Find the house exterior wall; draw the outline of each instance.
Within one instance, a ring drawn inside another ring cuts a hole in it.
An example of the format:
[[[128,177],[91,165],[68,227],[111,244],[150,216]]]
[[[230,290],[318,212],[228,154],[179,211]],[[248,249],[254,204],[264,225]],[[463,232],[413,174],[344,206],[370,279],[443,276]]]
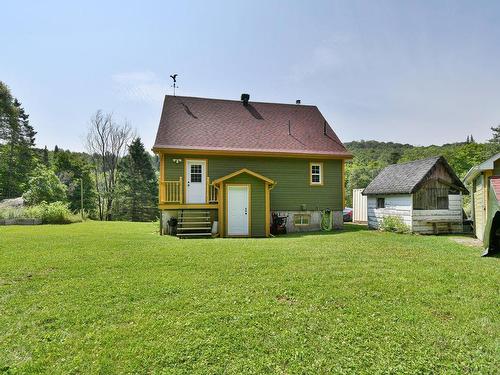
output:
[[[271,211],[297,211],[301,210],[314,211],[320,211],[328,208],[334,211],[343,211],[343,181],[342,160],[329,159],[324,160],[277,157],[224,156],[176,155],[169,154],[164,156],[164,180],[177,180],[182,176],[185,182],[184,169],[184,159],[207,159],[207,174],[211,181],[229,174],[243,168],[248,169],[274,180],[276,184],[272,190],[270,196]],[[309,164],[312,160],[323,163],[323,175],[324,183],[320,186],[310,186],[309,181]],[[182,159],[180,163],[175,163],[172,159]]]
[[[408,225],[411,230],[412,224],[412,194],[407,194],[405,195],[370,195],[367,200],[368,212],[368,226],[373,229],[378,229],[384,217],[393,216],[401,217],[406,225]],[[377,198],[385,198],[385,208],[377,208]]]
[[[483,240],[483,235],[486,216],[486,190],[487,188],[484,183],[484,175],[482,172],[473,182],[473,214],[474,228],[475,234],[478,239]]]

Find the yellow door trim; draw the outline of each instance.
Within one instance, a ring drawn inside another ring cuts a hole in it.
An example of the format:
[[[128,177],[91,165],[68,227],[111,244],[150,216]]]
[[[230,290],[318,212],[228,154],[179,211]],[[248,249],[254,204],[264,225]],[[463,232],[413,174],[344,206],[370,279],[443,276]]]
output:
[[[208,170],[208,159],[202,158],[184,158],[184,184],[183,188],[184,194],[183,194],[185,201],[186,199],[186,204],[190,204],[188,203],[187,202],[187,188],[188,176],[187,165],[188,161],[204,161],[205,163],[205,185],[207,184]],[[206,194],[205,201],[207,205],[209,202],[209,198]],[[207,186],[205,186],[205,193],[207,190]],[[203,173],[202,176],[203,178]]]

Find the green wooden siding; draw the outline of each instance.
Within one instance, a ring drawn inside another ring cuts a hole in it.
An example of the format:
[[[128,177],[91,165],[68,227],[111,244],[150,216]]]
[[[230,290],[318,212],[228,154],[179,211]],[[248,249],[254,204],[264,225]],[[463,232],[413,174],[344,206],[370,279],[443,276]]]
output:
[[[322,210],[328,208],[335,210],[342,210],[342,181],[341,160],[318,160],[291,158],[246,157],[211,156],[169,155],[165,155],[165,180],[178,180],[180,176],[184,176],[184,159],[208,159],[208,175],[212,181],[243,168],[246,168],[263,175],[273,180],[277,183],[270,196],[271,210],[286,211],[301,210],[301,206],[305,205],[306,210]],[[310,161],[323,162],[323,186],[309,186],[309,165]],[[172,159],[182,159],[181,163],[175,164]]]
[[[250,225],[251,229],[251,236],[256,237],[261,236],[265,236],[265,183],[261,180],[253,176],[246,174],[241,174],[225,181],[224,184],[247,184],[251,185],[251,221]],[[227,190],[226,186],[224,186],[225,195],[224,200],[224,208],[226,211],[227,207],[226,194]],[[227,222],[226,224],[226,231],[227,229]]]

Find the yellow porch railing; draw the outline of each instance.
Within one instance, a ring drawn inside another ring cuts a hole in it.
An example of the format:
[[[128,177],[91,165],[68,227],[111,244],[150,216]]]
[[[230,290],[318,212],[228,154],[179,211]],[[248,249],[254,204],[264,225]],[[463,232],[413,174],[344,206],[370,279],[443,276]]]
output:
[[[183,204],[184,200],[183,191],[184,193],[183,178],[180,176],[179,180],[173,181],[166,181],[160,182],[160,203],[167,204]],[[208,204],[213,204],[218,203],[218,187],[210,183],[209,177],[207,177],[206,182],[206,200]]]
[[[210,180],[208,176],[207,178],[207,197],[208,203],[217,203],[218,201],[218,187],[212,184],[210,184]]]
[[[183,201],[183,188],[182,177],[180,177],[178,181],[163,181],[160,185],[160,199],[161,203],[177,203],[181,204]]]

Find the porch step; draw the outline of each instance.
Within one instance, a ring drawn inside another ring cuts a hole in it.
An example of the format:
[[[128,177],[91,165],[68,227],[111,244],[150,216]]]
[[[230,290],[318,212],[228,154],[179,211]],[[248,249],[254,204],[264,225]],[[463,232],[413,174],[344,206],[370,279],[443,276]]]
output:
[[[210,212],[209,210],[191,210],[180,210],[178,216],[177,233],[177,237],[182,238],[189,238],[210,237],[212,236],[211,229],[212,226]]]
[[[206,224],[211,222],[209,220],[203,221],[192,221],[186,220],[188,221],[178,221],[178,225],[187,224]]]
[[[208,227],[184,227],[176,229],[179,231],[192,230],[210,230],[211,228],[211,226],[206,226]]]
[[[198,237],[212,237],[212,233],[210,232],[206,232],[202,233],[177,233],[177,237],[181,238]]]

